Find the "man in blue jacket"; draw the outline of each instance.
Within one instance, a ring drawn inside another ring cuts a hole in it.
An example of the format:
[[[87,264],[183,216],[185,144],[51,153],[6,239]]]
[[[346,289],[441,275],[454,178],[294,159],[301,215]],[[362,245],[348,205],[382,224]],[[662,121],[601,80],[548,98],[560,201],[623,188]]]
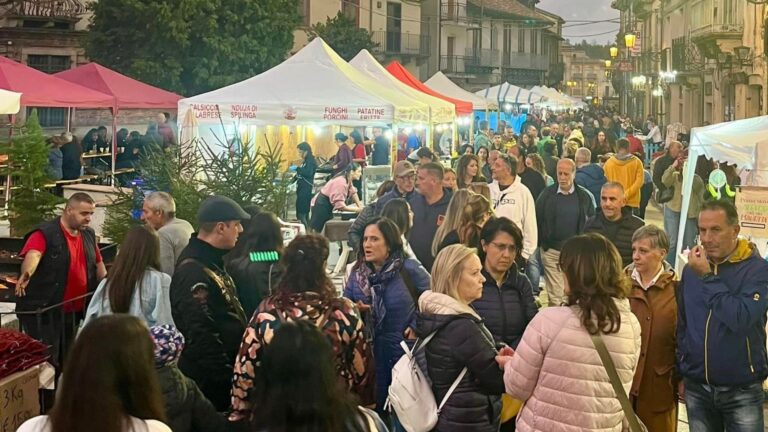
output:
[[[756,247],[746,240],[738,238],[739,224],[737,209],[728,201],[711,201],[703,205],[698,221],[701,243],[690,250],[688,264],[683,271],[678,300],[678,372],[683,378],[689,422],[692,431],[763,431],[763,396],[762,383],[768,376],[766,345],[766,320],[768,288],[768,264],[759,254]]]

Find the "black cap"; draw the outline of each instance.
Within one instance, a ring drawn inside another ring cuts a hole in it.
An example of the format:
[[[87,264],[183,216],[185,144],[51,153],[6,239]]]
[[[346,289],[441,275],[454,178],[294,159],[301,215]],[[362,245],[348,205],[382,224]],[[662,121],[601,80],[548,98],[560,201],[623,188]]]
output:
[[[202,223],[209,222],[223,222],[237,220],[248,220],[252,217],[240,207],[241,206],[231,199],[223,196],[211,196],[203,201],[199,208],[197,216],[198,222]]]

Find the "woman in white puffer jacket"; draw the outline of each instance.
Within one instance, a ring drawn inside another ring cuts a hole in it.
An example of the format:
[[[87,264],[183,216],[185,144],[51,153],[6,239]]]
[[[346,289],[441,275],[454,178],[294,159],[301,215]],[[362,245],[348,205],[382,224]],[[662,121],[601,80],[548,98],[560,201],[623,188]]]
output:
[[[560,267],[564,275],[565,292],[568,298],[568,306],[546,308],[539,312],[528,326],[514,355],[497,359],[505,368],[504,378],[507,393],[525,403],[517,417],[518,432],[541,431],[620,431],[626,428],[622,409],[589,334],[601,333],[626,392],[630,390],[641,347],[641,330],[637,320],[631,311],[627,296],[631,286],[621,267],[621,259],[615,247],[604,237],[598,234],[588,234],[572,238],[564,244],[560,256]]]

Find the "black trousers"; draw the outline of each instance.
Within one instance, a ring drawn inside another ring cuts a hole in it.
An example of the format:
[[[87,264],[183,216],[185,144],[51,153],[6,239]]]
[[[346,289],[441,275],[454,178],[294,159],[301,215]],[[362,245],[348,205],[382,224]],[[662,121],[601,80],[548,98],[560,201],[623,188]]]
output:
[[[51,356],[51,362],[57,370],[57,374],[61,373],[66,356],[74,342],[75,336],[77,335],[78,327],[84,316],[84,312],[65,312],[61,309],[56,309],[38,314],[22,314],[18,315],[22,331],[31,337],[40,341],[49,346],[49,352]]]

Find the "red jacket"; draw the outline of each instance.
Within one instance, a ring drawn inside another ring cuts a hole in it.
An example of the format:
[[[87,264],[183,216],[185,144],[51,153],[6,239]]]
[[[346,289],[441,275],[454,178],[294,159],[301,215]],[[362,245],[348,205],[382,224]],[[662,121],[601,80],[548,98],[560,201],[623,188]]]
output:
[[[645,154],[645,151],[642,142],[636,137],[632,135],[627,135],[626,138],[630,144],[629,148],[629,152],[633,154],[638,153]]]

